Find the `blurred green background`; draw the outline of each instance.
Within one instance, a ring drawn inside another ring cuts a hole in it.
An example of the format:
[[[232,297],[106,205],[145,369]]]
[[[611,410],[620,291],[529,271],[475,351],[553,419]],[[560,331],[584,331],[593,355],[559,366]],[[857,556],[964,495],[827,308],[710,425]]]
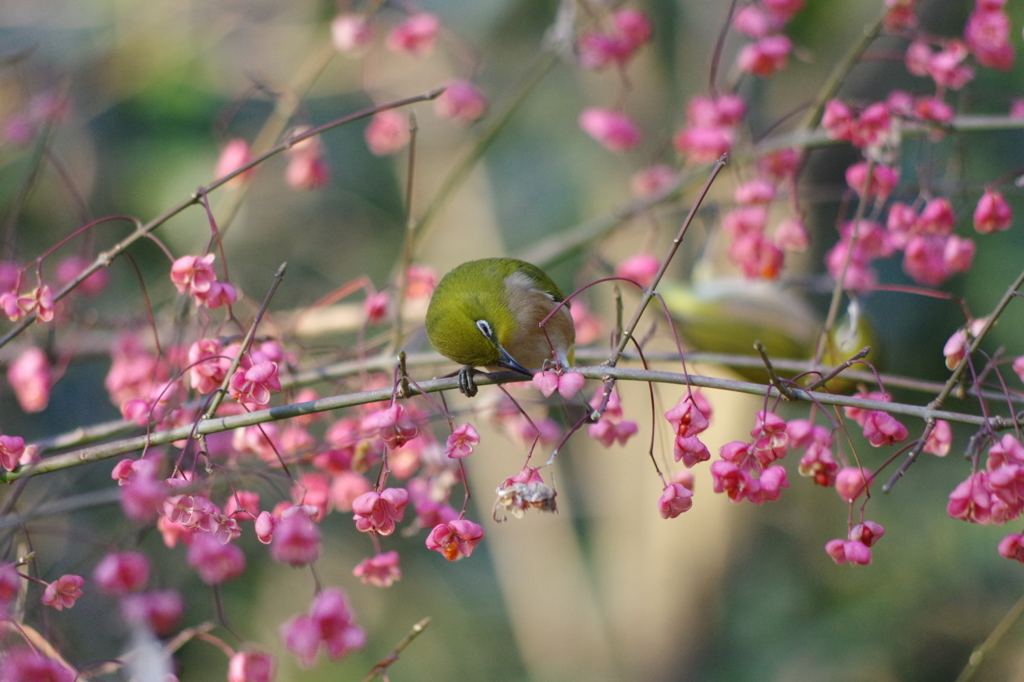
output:
[[[948,494],[970,471],[960,456],[971,433],[960,430],[948,459],[923,458],[889,495],[876,495],[867,515],[887,528],[870,567],[836,567],[822,549],[827,540],[845,535],[847,510],[832,491],[813,487],[788,460],[791,486],[779,502],[756,508],[713,495],[705,466],[698,475],[694,509],[671,522],[657,516],[658,483],[645,453],[651,427],[645,388],[627,387],[622,399],[642,431],[628,446],[602,450],[577,437],[558,463],[559,516],[532,515],[498,526],[490,521],[490,489],[518,470],[523,451],[492,430],[469,463],[476,512],[489,536],[470,559],[450,565],[423,547],[423,536],[388,538],[386,547],[401,551],[404,578],[387,591],[360,585],[350,571],[372,548],[344,514],[328,517],[318,578],[345,588],[370,639],[366,648],[343,661],[300,672],[282,649],[276,627],[309,604],[315,586],[310,572],[274,565],[251,536],[242,541],[252,568],[222,591],[226,612],[238,634],[280,654],[279,681],[359,679],[425,615],[434,620],[389,672],[391,680],[951,680],[1024,590],[1024,570],[994,551],[1008,528],[975,527],[945,515]],[[294,81],[329,48],[329,23],[339,6],[307,0],[91,0],[30,2],[0,1],[0,115],[23,113],[40,94],[67,93],[71,115],[51,131],[38,179],[21,201],[40,148],[6,142],[0,149],[0,188],[5,230],[3,258],[26,262],[93,217],[126,213],[147,221],[210,181],[221,146],[232,137],[254,138]],[[302,98],[292,123],[317,125],[365,107],[426,92],[456,77],[472,77],[491,99],[493,114],[467,130],[437,118],[428,103],[414,107],[419,128],[412,213],[420,216],[450,172],[517,93],[532,64],[553,62],[434,221],[419,260],[442,272],[466,259],[520,252],[539,240],[607,215],[630,200],[629,176],[651,162],[677,163],[669,139],[684,121],[686,100],[706,91],[712,53],[729,5],[725,2],[651,0],[635,4],[654,20],[656,39],[628,68],[628,90],[614,72],[584,72],[548,42],[559,5],[535,0],[423,0],[446,26],[437,52],[424,60],[390,54],[379,43],[401,14],[388,4],[379,15],[375,47],[359,59],[337,54]],[[224,237],[232,281],[258,302],[284,259],[290,270],[272,305],[282,314],[311,304],[359,275],[386,285],[400,251],[405,223],[406,155],[379,159],[367,151],[361,121],[322,136],[333,177],[319,192],[297,192],[283,182],[284,158],[263,164]],[[112,287],[97,299],[75,303],[75,330],[32,328],[36,343],[77,344],[90,351],[68,366],[45,412],[23,416],[8,389],[0,397],[0,431],[36,439],[119,416],[103,390],[103,346],[85,340],[143,322],[142,291],[132,267],[121,258],[110,269]],[[799,48],[788,69],[769,81],[741,80],[754,139],[811,103],[840,57],[878,13],[882,3],[811,0],[787,30]],[[216,617],[212,592],[182,568],[184,549],[167,550],[155,532],[138,532],[111,505],[33,525],[33,546],[54,572],[88,572],[107,548],[139,542],[156,560],[156,584],[182,587],[188,601],[187,625]],[[962,236],[983,184],[1024,165],[1024,132],[1002,131],[904,143],[900,194],[916,197],[918,175],[955,202]],[[892,373],[943,381],[942,345],[964,319],[956,303],[882,291],[864,300]],[[610,266],[644,247],[660,254],[693,199],[690,194],[623,226],[614,237],[558,257],[551,274],[568,289],[610,273]],[[821,258],[834,242],[851,149],[831,145],[811,152],[799,186],[813,247],[790,273],[799,280],[821,274]],[[30,610],[30,617],[76,665],[117,656],[126,645],[110,600],[91,592],[70,612]],[[990,310],[1024,262],[1024,234],[1016,228],[980,239],[974,269],[945,286],[978,316]],[[840,95],[856,103],[880,100],[895,86],[924,93],[929,85],[903,75],[900,39],[878,40],[844,83]],[[578,129],[577,114],[586,106],[611,106],[620,100],[646,131],[644,145],[623,157],[610,154]],[[958,98],[965,112],[1003,114],[1024,85],[1024,64],[1005,74],[983,70]],[[110,484],[108,463],[31,480],[17,508]],[[130,248],[156,312],[174,311],[165,255],[144,240]],[[760,401],[715,394],[717,422],[708,446],[747,436]],[[203,251],[210,235],[204,212],[194,207],[156,231],[176,256]],[[1024,680],[1024,627],[1018,624],[977,674],[977,680]],[[180,650],[181,681],[225,680],[226,660],[209,644],[193,641]],[[939,36],[956,34],[974,3],[938,0],[922,3],[922,25]],[[1011,358],[1024,352],[1021,306],[1013,304],[984,348]],[[699,258],[721,190],[714,196],[672,274],[681,279]],[[130,228],[108,224],[62,248],[58,255],[108,247]],[[589,303],[611,320],[611,288],[593,290]],[[896,261],[882,265],[883,282],[910,284]],[[236,196],[227,188],[210,197],[221,219]],[[888,454],[856,443],[866,465],[877,466]],[[726,170],[723,187],[750,175],[738,164]],[[679,392],[663,389],[656,416],[673,405]],[[670,446],[661,424],[654,445],[663,461]],[[725,42],[723,73],[740,43],[734,36]],[[925,403],[929,395],[896,391],[895,399]],[[1006,190],[1016,214],[1024,210],[1019,191]],[[806,416],[805,406],[782,410],[787,419]],[[976,410],[972,403],[952,401],[951,409]],[[1018,28],[1024,17],[1015,5],[1009,9]]]

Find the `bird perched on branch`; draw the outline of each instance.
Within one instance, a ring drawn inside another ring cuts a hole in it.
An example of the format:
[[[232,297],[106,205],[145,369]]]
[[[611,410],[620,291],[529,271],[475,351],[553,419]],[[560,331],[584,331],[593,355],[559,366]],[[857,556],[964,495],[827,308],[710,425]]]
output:
[[[426,314],[426,332],[431,343],[439,353],[464,366],[459,372],[460,390],[469,397],[477,392],[471,377],[475,367],[506,368],[531,376],[548,362],[569,366],[575,337],[574,324],[567,304],[560,307],[542,329],[540,322],[567,298],[549,276],[534,265],[511,258],[490,258],[463,263],[445,275],[434,292]]]

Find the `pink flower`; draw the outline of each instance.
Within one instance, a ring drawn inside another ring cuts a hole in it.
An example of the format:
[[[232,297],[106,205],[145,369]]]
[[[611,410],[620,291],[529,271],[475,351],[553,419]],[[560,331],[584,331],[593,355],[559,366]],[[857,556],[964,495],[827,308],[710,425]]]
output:
[[[992,490],[989,484],[987,471],[979,471],[974,473],[958,485],[950,495],[946,511],[951,518],[961,519],[980,524],[988,524],[992,518]]]
[[[766,11],[758,5],[748,5],[739,9],[736,13],[733,19],[733,28],[738,32],[753,38],[762,38],[767,34],[772,27],[771,19]]]
[[[951,272],[966,272],[970,270],[975,252],[976,248],[973,240],[968,238],[962,238],[954,234],[950,234],[946,239],[943,251],[943,262],[946,268]]]
[[[6,606],[13,602],[18,595],[21,588],[23,578],[17,571],[12,563],[0,564],[0,612],[3,612]]]
[[[297,656],[300,666],[304,668],[313,668],[321,641],[319,626],[307,615],[298,615],[283,623],[280,629],[280,634],[288,650]]]
[[[278,520],[267,511],[262,511],[257,517],[254,524],[254,530],[260,542],[264,544],[269,544],[272,542],[274,531],[277,525]]]
[[[214,171],[214,177],[219,179],[232,173],[249,163],[252,158],[247,140],[236,138],[228,141],[221,153]],[[239,186],[252,175],[252,168],[226,182],[226,186]]]
[[[585,385],[585,378],[580,373],[567,371],[560,373],[554,370],[545,370],[533,374],[532,385],[546,397],[553,395],[556,390],[564,399],[569,400]]]
[[[954,111],[952,107],[941,99],[937,97],[919,98],[915,103],[914,112],[921,120],[934,122],[943,125],[950,123],[953,119],[954,115]]]
[[[391,551],[381,553],[365,560],[356,566],[352,574],[360,578],[362,583],[379,587],[388,587],[401,578],[401,571],[399,565],[399,558],[398,551]]]
[[[967,46],[959,41],[953,40],[948,43],[944,49],[930,55],[927,67],[928,73],[940,88],[947,88],[957,91],[974,78],[974,72],[972,68],[963,63],[968,54]]]
[[[667,485],[659,499],[658,504],[659,512],[663,519],[675,518],[692,507],[692,491],[680,483],[672,482]]]
[[[233,543],[223,543],[210,533],[199,533],[195,537],[188,551],[187,560],[190,566],[196,570],[203,581],[210,585],[216,585],[233,579],[241,575],[245,568],[245,556],[241,549]]]
[[[747,182],[739,186],[734,193],[734,198],[737,203],[741,205],[760,204],[769,204],[775,199],[776,193],[776,186],[772,183],[765,180],[758,179]]]
[[[344,594],[340,588],[329,587],[319,593],[310,608],[310,618],[317,627],[320,640],[325,644],[329,656],[335,660],[339,660],[352,651],[362,648],[366,640],[365,632],[358,626],[354,624],[354,618]]]
[[[882,411],[870,411],[863,427],[863,434],[875,448],[902,442],[909,436],[906,427],[889,414]]]
[[[441,553],[449,561],[454,561],[464,556],[469,557],[472,553],[476,545],[484,536],[483,528],[477,524],[464,519],[458,519],[445,524],[440,524],[434,527],[426,539],[427,548]]]
[[[363,429],[377,432],[382,441],[392,449],[400,447],[418,435],[418,427],[401,404],[397,403],[389,407],[372,413],[363,418],[361,425]]]
[[[42,600],[43,604],[50,606],[59,611],[65,608],[73,607],[77,599],[82,596],[81,588],[85,583],[84,579],[80,576],[72,574],[66,574],[46,586]]]
[[[964,30],[964,35],[968,46],[973,52],[980,65],[1006,71],[1013,67],[1014,51],[1009,41],[1011,26],[1009,16],[1001,9],[984,9],[979,7],[970,15]]]
[[[318,558],[320,549],[320,533],[319,528],[306,513],[299,511],[285,515],[275,524],[271,546],[271,555],[276,561],[293,566],[302,566],[310,564]]]
[[[409,501],[409,492],[403,488],[388,488],[379,493],[371,491],[361,495],[353,501],[353,509],[356,528],[362,532],[369,532],[384,536],[390,535],[395,530],[395,523],[403,520],[405,507]]]
[[[339,52],[358,53],[368,46],[372,37],[369,25],[366,19],[360,15],[347,13],[340,13],[332,21],[330,26],[332,41],[335,47]]]
[[[23,351],[10,365],[8,369],[8,380],[22,409],[28,413],[40,412],[46,408],[49,400],[52,382],[50,365],[45,354],[40,348],[33,346]]]
[[[395,154],[407,145],[411,141],[410,125],[408,119],[402,114],[395,110],[386,110],[377,113],[372,118],[370,123],[365,130],[365,138],[371,153],[377,156],[387,156]]]
[[[857,192],[860,197],[864,198],[876,196],[881,200],[885,200],[899,181],[899,172],[893,167],[882,165],[875,165],[870,180],[867,176],[868,162],[860,162],[849,167],[846,172],[846,179],[849,186]]]
[[[631,280],[636,282],[646,289],[651,285],[661,265],[658,259],[650,254],[637,254],[626,259],[617,266],[615,272],[616,276]]]
[[[239,651],[229,659],[228,682],[273,682],[276,672],[276,661],[271,654],[260,651]]]
[[[774,234],[774,239],[775,243],[779,248],[790,251],[803,252],[809,247],[809,236],[803,222],[796,218],[790,218],[782,221],[777,227]]]
[[[762,78],[767,78],[786,67],[789,55],[793,48],[792,40],[783,35],[771,35],[744,46],[737,59],[738,68],[742,71],[756,75]]]
[[[676,436],[673,445],[673,454],[675,461],[682,461],[687,468],[691,468],[700,462],[709,460],[711,455],[706,445],[695,436]]]
[[[290,157],[286,170],[285,179],[290,187],[300,190],[315,190],[324,187],[330,179],[331,175],[330,167],[326,159],[321,155],[315,155],[301,154]]]
[[[121,596],[143,589],[148,581],[149,573],[149,560],[143,553],[132,551],[108,553],[97,565],[93,574],[93,580],[104,593]]]
[[[782,466],[777,465],[769,467],[762,472],[756,482],[756,487],[752,486],[747,495],[748,499],[755,504],[759,505],[766,501],[777,501],[781,494],[781,489],[789,487],[786,470]]]
[[[821,123],[830,138],[840,140],[851,140],[854,122],[854,115],[848,106],[839,100],[831,99],[826,104]]]
[[[179,592],[172,589],[125,595],[122,599],[120,607],[122,616],[129,625],[144,623],[158,635],[165,635],[173,630],[184,612],[184,601]]]
[[[889,8],[883,20],[883,27],[890,32],[899,32],[905,30],[912,29],[917,26],[917,17],[915,11],[914,4],[916,0],[887,0],[885,5]]]
[[[213,267],[213,263],[215,259],[215,254],[210,253],[201,257],[192,255],[184,256],[174,261],[171,268],[171,279],[179,293],[194,296],[205,294],[216,279],[216,273]]]
[[[713,490],[717,493],[726,493],[732,502],[740,502],[746,497],[751,488],[758,489],[757,483],[746,472],[741,470],[736,464],[725,460],[719,460],[712,463],[711,468],[713,479]]]
[[[679,154],[686,156],[687,161],[692,164],[708,163],[716,161],[724,154],[731,150],[735,142],[735,130],[731,127],[717,125],[713,126],[693,126],[685,128],[675,135],[673,144]]]
[[[812,478],[815,484],[825,487],[830,487],[834,485],[839,467],[828,447],[820,443],[815,442],[808,445],[805,453],[798,465],[798,470],[801,476]]]
[[[1008,559],[1012,559],[1024,563],[1024,534],[1016,534],[1012,533],[1005,536],[1000,542],[998,546],[998,553],[1002,556]]]
[[[639,431],[636,422],[630,420],[614,421],[608,418],[602,418],[596,423],[588,426],[588,435],[602,443],[605,447],[609,447],[617,441],[624,446],[629,439]]]
[[[915,222],[916,231],[927,234],[947,235],[951,233],[956,222],[956,216],[949,198],[939,197],[928,201]]]
[[[281,391],[277,362],[263,361],[253,364],[249,369],[239,369],[233,374],[229,383],[229,392],[230,397],[250,406],[260,406],[268,404],[270,400],[271,391]]]
[[[19,466],[21,459],[25,452],[24,439],[20,437],[8,436],[0,436],[0,466],[8,471],[12,471]]]
[[[432,53],[440,26],[440,22],[437,16],[429,13],[419,13],[409,16],[406,20],[391,31],[387,38],[386,43],[387,48],[397,53],[410,55],[416,57],[426,57]]]
[[[13,650],[6,653],[0,661],[0,678],[6,682],[73,682],[78,678],[75,672],[54,659],[47,658],[35,651],[25,650]]]
[[[637,146],[641,140],[641,132],[633,120],[624,113],[616,110],[593,107],[584,110],[580,115],[579,122],[580,128],[612,152],[624,152]]]
[[[937,235],[917,235],[908,242],[904,249],[903,270],[917,282],[924,285],[937,286],[946,280],[951,274],[945,262],[945,237]]]
[[[56,271],[57,278],[61,286],[65,286],[73,281],[93,263],[80,256],[69,256],[58,263]],[[86,296],[94,296],[102,292],[109,282],[109,274],[107,268],[100,268],[84,279],[75,290]]]
[[[940,457],[945,457],[948,453],[950,449],[952,441],[952,434],[950,424],[944,420],[937,420],[934,427],[929,435],[922,450]]]
[[[447,439],[445,450],[445,454],[450,458],[456,459],[467,457],[473,452],[473,446],[480,443],[480,438],[474,427],[470,423],[459,425]]]
[[[973,221],[976,231],[982,234],[987,234],[997,231],[1008,230],[1012,224],[1012,213],[1008,204],[1000,192],[987,189],[979,200],[973,215]]]
[[[849,540],[859,542],[863,544],[867,547],[872,547],[885,533],[884,528],[878,523],[871,521],[866,521],[853,527],[849,533]]]
[[[678,179],[678,175],[672,167],[662,164],[657,164],[637,171],[631,178],[631,188],[633,195],[639,198],[647,198],[665,191],[676,183]],[[573,312],[578,304],[575,298],[573,304]]]
[[[634,49],[652,40],[653,30],[650,20],[644,13],[639,10],[630,8],[623,8],[613,13],[612,20],[617,33],[625,43]]]
[[[445,90],[435,101],[435,111],[439,117],[453,120],[463,125],[469,125],[483,116],[487,109],[488,103],[486,98],[480,89],[470,81],[456,79],[450,82],[445,86]]]
[[[133,520],[140,523],[148,523],[155,519],[162,509],[168,494],[168,485],[158,477],[159,466],[155,460],[150,459],[135,460],[131,465],[132,473],[125,484],[121,488],[121,506],[126,515]]]
[[[860,497],[864,492],[873,482],[873,476],[871,472],[854,467],[845,467],[837,472],[835,482],[835,488],[840,497],[846,502],[851,503]]]
[[[674,408],[665,413],[665,417],[669,422],[677,437],[695,436],[707,429],[709,425],[709,420],[705,413],[699,406],[698,394],[682,396]]]
[[[825,547],[826,552],[831,556],[837,565],[848,563],[855,565],[868,565],[871,561],[871,551],[866,545],[860,542],[837,539],[828,542]]]

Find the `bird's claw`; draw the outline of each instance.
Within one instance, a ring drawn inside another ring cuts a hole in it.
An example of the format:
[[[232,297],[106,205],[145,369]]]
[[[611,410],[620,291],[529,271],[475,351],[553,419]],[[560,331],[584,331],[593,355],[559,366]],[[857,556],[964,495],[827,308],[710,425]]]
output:
[[[476,372],[475,368],[468,366],[464,366],[457,372],[459,389],[466,397],[473,397],[477,394],[478,390],[472,375]]]

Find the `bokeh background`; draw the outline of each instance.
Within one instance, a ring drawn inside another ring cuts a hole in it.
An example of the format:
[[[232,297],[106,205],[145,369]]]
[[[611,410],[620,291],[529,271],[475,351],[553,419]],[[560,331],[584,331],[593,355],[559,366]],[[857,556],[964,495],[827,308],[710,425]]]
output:
[[[330,515],[317,573],[322,583],[344,586],[370,641],[344,661],[301,672],[280,645],[276,627],[310,602],[313,576],[269,562],[253,537],[243,539],[251,570],[222,591],[234,632],[280,655],[278,680],[359,680],[425,615],[434,620],[389,672],[391,680],[951,680],[1024,591],[1023,567],[995,554],[1005,529],[973,526],[946,516],[948,494],[970,469],[960,456],[970,432],[960,432],[948,459],[923,458],[889,495],[876,495],[867,514],[887,529],[869,567],[836,567],[822,549],[827,540],[845,535],[847,510],[833,491],[814,487],[789,463],[791,487],[778,502],[755,508],[713,494],[705,466],[698,473],[694,509],[672,521],[661,520],[655,507],[661,486],[646,454],[652,422],[646,387],[627,386],[622,401],[641,432],[627,447],[600,448],[578,435],[555,465],[561,512],[494,524],[489,490],[519,469],[524,450],[478,419],[484,441],[468,463],[477,519],[488,535],[472,558],[451,564],[423,548],[423,536],[388,538],[402,556],[404,579],[388,590],[362,586],[350,571],[372,549],[346,516]],[[24,113],[42,96],[67,95],[71,112],[39,143],[0,145],[0,196],[5,258],[26,262],[93,217],[124,213],[148,220],[210,181],[221,147],[231,137],[254,139],[275,111],[300,95],[291,123],[316,125],[376,104],[429,91],[456,77],[473,79],[491,99],[491,114],[469,129],[438,118],[429,103],[414,107],[418,129],[411,214],[423,215],[451,173],[513,100],[524,97],[476,165],[433,217],[417,261],[442,271],[471,258],[520,253],[607,216],[630,201],[629,176],[650,162],[678,163],[670,143],[691,96],[706,92],[714,45],[728,11],[728,2],[650,0],[635,4],[653,19],[656,39],[628,68],[628,86],[613,72],[583,72],[552,38],[560,5],[536,0],[423,0],[417,7],[438,14],[445,26],[439,48],[423,60],[383,50],[383,33],[403,16],[390,2],[380,10],[374,47],[359,59],[332,53],[328,25],[340,6],[311,0],[49,0],[0,2],[0,115]],[[381,287],[391,278],[406,226],[407,153],[379,159],[367,150],[362,120],[322,136],[332,176],[325,188],[305,193],[286,186],[280,156],[260,167],[248,190],[222,189],[212,195],[233,280],[249,298],[261,300],[279,264],[288,261],[288,273],[272,307],[283,318],[364,274]],[[0,430],[35,439],[119,417],[102,388],[113,333],[143,320],[143,294],[134,268],[123,258],[110,267],[111,288],[78,308],[75,327],[29,330],[37,344],[54,343],[71,360],[45,412],[24,416],[8,389],[0,395]],[[840,58],[882,9],[877,1],[811,0],[787,29],[799,49],[787,70],[768,81],[742,78],[738,90],[749,100],[750,139],[787,129],[814,99]],[[129,526],[114,504],[34,523],[33,547],[54,572],[88,573],[107,548],[138,542],[156,561],[157,583],[184,589],[188,625],[217,617],[211,590],[182,570],[184,549],[164,549],[158,534]],[[916,196],[918,172],[935,192],[951,195],[967,235],[970,211],[984,183],[1024,166],[1024,136],[1017,130],[905,142],[901,196]],[[891,372],[943,381],[942,344],[964,320],[955,302],[879,292],[864,301]],[[541,254],[567,291],[610,273],[613,264],[639,251],[663,252],[693,197],[688,193],[576,248]],[[834,241],[852,149],[830,145],[811,152],[800,181],[813,247],[786,275],[806,283],[822,271],[821,257]],[[110,599],[89,593],[69,612],[30,611],[30,617],[76,665],[116,657],[128,644]],[[1018,228],[981,239],[973,271],[947,284],[979,316],[990,309],[1020,268],[1024,234]],[[900,64],[905,39],[878,40],[843,82],[841,96],[857,102],[881,99],[892,87],[926,91]],[[646,142],[628,155],[612,155],[578,129],[580,110],[619,103],[642,125]],[[1002,114],[1024,87],[1024,64],[1005,74],[983,70],[958,99],[965,112]],[[99,464],[31,481],[16,508],[110,485],[109,464]],[[175,301],[164,253],[145,240],[129,249],[156,312],[171,312]],[[738,163],[727,170],[671,274],[682,281],[703,253],[717,208],[745,171]],[[760,400],[711,393],[717,416],[709,447],[747,436]],[[156,231],[176,256],[203,251],[210,235],[204,211],[194,207]],[[1024,679],[1024,626],[1017,625],[979,670],[978,680]],[[225,680],[226,659],[211,645],[194,640],[179,651],[180,680]],[[974,4],[963,0],[921,2],[922,25],[937,35],[956,35]],[[1023,353],[1021,306],[1013,304],[985,347],[1012,357]],[[57,255],[100,250],[126,234],[126,224],[110,224],[64,247]],[[613,290],[592,290],[588,303],[611,321]],[[354,334],[302,342],[317,349],[354,343]],[[725,41],[720,78],[725,81],[740,41]],[[656,417],[673,405],[680,391],[659,387]],[[654,450],[664,463],[672,441],[659,424]],[[895,261],[881,271],[886,283],[910,283]],[[873,466],[888,455],[857,444],[857,451]],[[896,399],[925,403],[929,394],[896,392]],[[600,3],[579,3],[578,14],[605,11]],[[827,300],[811,286],[808,300],[821,309]],[[406,347],[425,349],[423,334],[413,334]],[[1018,214],[1024,205],[1012,187],[1006,192]],[[781,411],[789,418],[807,415],[798,405]],[[1019,7],[1008,8],[1018,28],[1024,20]],[[307,93],[293,88],[316,73]],[[419,377],[448,369],[424,367]]]

